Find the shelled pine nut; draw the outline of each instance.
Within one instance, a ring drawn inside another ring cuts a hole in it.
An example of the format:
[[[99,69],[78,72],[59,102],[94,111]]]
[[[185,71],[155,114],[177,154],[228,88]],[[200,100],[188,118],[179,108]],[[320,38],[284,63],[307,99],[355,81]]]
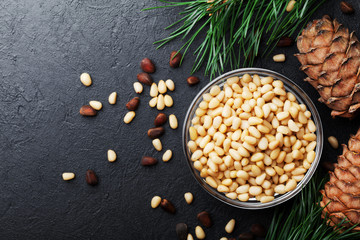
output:
[[[135,112],[133,111],[129,111],[124,117],[124,121],[127,125],[128,124],[133,120],[135,116]]]
[[[191,204],[193,200],[193,194],[190,192],[188,192],[184,194],[184,197],[187,203],[187,204]]]
[[[175,90],[175,86],[174,82],[170,79],[168,79],[167,81],[166,79],[165,85],[166,83],[166,87],[171,91],[174,91]]]
[[[109,149],[107,153],[108,160],[109,162],[113,162],[116,161],[117,157],[116,152],[113,150]]]
[[[93,109],[97,110],[101,110],[102,108],[102,103],[99,101],[98,101],[93,100],[89,102],[89,104]]]
[[[172,157],[172,151],[171,150],[167,150],[163,155],[162,159],[164,162],[168,162]]]
[[[172,115],[169,115],[169,124],[172,129],[177,129],[178,125],[178,122],[176,116],[174,114],[170,114]]]
[[[75,174],[71,172],[64,172],[62,175],[63,180],[68,181],[75,178]]]
[[[155,209],[156,208],[160,205],[161,201],[161,197],[157,196],[154,196],[151,201],[151,207]]]
[[[154,147],[157,151],[161,151],[162,149],[162,144],[160,140],[161,139],[156,138],[158,139],[154,139],[152,142],[152,143]]]
[[[140,94],[141,92],[142,94],[143,88],[143,87],[141,83],[139,82],[134,82],[133,86],[136,93]]]
[[[92,80],[89,74],[87,73],[82,73],[80,76],[80,80],[82,83],[82,84],[86,86],[90,86],[92,84]]]
[[[116,92],[113,92],[109,95],[108,100],[109,104],[113,104],[112,105],[116,104],[117,94]]]

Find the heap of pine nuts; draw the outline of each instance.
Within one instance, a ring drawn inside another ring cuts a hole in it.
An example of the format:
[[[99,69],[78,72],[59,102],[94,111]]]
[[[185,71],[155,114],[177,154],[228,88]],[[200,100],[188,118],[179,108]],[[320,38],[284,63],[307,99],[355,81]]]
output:
[[[246,201],[253,197],[263,203],[273,201],[275,193],[282,194],[294,190],[298,182],[302,180],[315,158],[316,137],[315,132],[317,127],[311,119],[311,114],[304,104],[299,104],[293,94],[286,91],[282,81],[267,77],[261,78],[257,75],[244,74],[242,78],[236,77],[228,78],[222,90],[217,84],[211,88],[209,93],[203,94],[203,100],[199,105],[192,120],[192,125],[189,129],[190,140],[187,145],[192,154],[191,158],[194,166],[210,186],[225,194],[228,198]]]

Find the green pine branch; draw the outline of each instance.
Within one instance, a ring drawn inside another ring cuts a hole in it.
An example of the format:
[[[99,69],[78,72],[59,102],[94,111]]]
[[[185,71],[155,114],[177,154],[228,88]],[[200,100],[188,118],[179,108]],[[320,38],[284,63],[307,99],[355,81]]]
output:
[[[350,232],[356,225],[348,229],[340,226],[348,220],[344,219],[335,229],[327,224],[328,218],[323,219],[321,218],[323,208],[319,206],[322,196],[319,191],[324,187],[324,183],[326,179],[322,178],[322,174],[316,173],[308,184],[301,192],[301,194],[297,195],[290,206],[291,211],[287,217],[285,217],[283,212],[284,206],[278,207],[275,211],[275,213],[267,235],[265,240],[286,240],[290,239],[303,240],[351,240],[360,239],[360,232]]]
[[[180,7],[185,8],[178,14],[182,17],[177,21],[164,29],[168,29],[178,27],[165,38],[155,42],[159,48],[173,40],[180,39],[185,42],[179,50],[183,51],[183,58],[195,40],[205,34],[200,43],[194,52],[195,58],[195,62],[190,74],[199,70],[202,65],[205,64],[205,74],[210,76],[211,79],[224,72],[226,67],[230,67],[232,69],[253,66],[256,57],[260,55],[259,51],[261,44],[266,45],[266,50],[262,55],[263,57],[272,52],[278,41],[282,36],[292,36],[297,33],[308,22],[310,17],[325,0],[298,0],[293,10],[289,13],[285,11],[287,5],[290,0],[215,0],[211,2],[206,0],[195,0],[184,2],[174,2],[163,0],[158,0],[168,5],[147,8],[143,10],[150,10],[171,7]],[[264,39],[265,34],[268,38]]]

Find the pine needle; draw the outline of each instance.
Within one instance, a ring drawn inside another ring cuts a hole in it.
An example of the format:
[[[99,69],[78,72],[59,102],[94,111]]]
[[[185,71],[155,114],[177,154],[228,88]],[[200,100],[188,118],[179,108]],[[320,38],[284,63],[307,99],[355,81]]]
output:
[[[310,17],[325,0],[297,0],[293,10],[289,13],[285,11],[287,5],[290,0],[217,0],[210,1],[204,0],[194,0],[183,2],[175,2],[163,0],[158,0],[168,5],[147,8],[142,10],[151,10],[170,7],[181,7],[185,9],[180,12],[181,18],[165,29],[171,29],[180,24],[169,36],[161,40],[155,42],[159,48],[173,40],[178,39],[185,41],[183,46],[179,50],[184,49],[183,57],[197,38],[204,35],[202,41],[193,53],[196,57],[194,65],[191,71],[192,74],[200,69],[203,64],[205,64],[205,75],[210,75],[211,79],[220,74],[228,67],[232,69],[253,66],[256,57],[260,55],[260,51],[261,44],[265,45],[266,49],[261,55],[266,56],[271,53],[279,40],[283,36],[291,36],[298,32],[308,21]],[[267,34],[267,40],[263,39],[265,34]]]
[[[335,229],[327,224],[328,218],[323,219],[321,218],[323,208],[320,207],[320,203],[322,196],[319,191],[324,185],[325,179],[321,177],[318,171],[307,185],[302,191],[301,194],[296,196],[291,206],[289,207],[291,210],[287,218],[284,220],[284,211],[283,213],[284,206],[278,207],[276,208],[274,216],[265,240],[286,240],[290,239],[303,240],[323,240],[360,239],[360,232],[350,232],[357,225],[355,225],[348,229],[344,229],[341,225],[347,221],[345,220],[338,224]]]

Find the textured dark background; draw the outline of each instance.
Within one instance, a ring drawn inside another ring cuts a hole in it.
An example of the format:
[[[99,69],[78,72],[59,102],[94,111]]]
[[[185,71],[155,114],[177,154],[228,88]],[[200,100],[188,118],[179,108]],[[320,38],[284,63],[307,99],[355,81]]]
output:
[[[142,12],[142,8],[160,5],[158,1],[108,0],[26,0],[1,0],[0,5],[0,198],[0,239],[175,239],[175,225],[179,222],[187,223],[192,234],[197,223],[196,214],[206,209],[213,216],[214,226],[206,231],[207,239],[218,239],[223,236],[231,236],[224,231],[225,223],[232,218],[236,218],[236,228],[231,237],[248,230],[250,225],[257,222],[269,225],[274,209],[254,211],[237,209],[226,205],[209,196],[194,180],[185,162],[181,146],[181,128],[174,131],[168,128],[162,140],[165,149],[172,149],[175,157],[168,163],[159,162],[157,166],[145,168],[138,164],[142,155],[151,155],[160,159],[163,154],[156,152],[146,134],[147,129],[151,127],[157,110],[148,108],[149,88],[145,86],[136,118],[129,126],[121,122],[126,111],[125,103],[135,95],[132,85],[139,70],[139,62],[144,57],[149,57],[156,63],[157,71],[153,76],[155,80],[172,78],[177,88],[171,95],[175,102],[174,106],[165,110],[167,114],[176,113],[180,126],[193,96],[210,80],[203,76],[203,70],[196,74],[202,79],[199,85],[189,88],[185,82],[194,60],[191,54],[187,56],[182,67],[178,69],[171,69],[168,65],[169,53],[182,45],[178,40],[157,51],[151,43],[169,34],[163,28],[178,18],[177,14],[180,9],[166,9]],[[255,66],[277,71],[291,78],[306,91],[316,104],[320,112],[324,127],[325,137],[334,134],[342,144],[346,142],[350,134],[356,132],[359,120],[331,119],[329,109],[317,102],[318,94],[309,84],[303,82],[304,74],[298,70],[299,64],[293,55],[296,51],[295,47],[283,49],[275,49],[275,53],[287,53],[286,63],[275,63],[270,59],[258,59]],[[351,0],[357,13],[346,17],[339,11],[339,0],[329,0],[312,18],[319,17],[326,13],[337,18],[352,30],[359,30],[360,2]],[[160,209],[150,209],[150,200],[156,194],[172,200],[177,209],[176,215],[171,215]],[[94,99],[102,101],[104,106],[96,118],[84,118],[77,112],[81,106]],[[99,175],[100,183],[95,187],[87,186],[84,172],[91,168]],[[341,150],[333,150],[326,141],[322,159],[334,161]],[[89,72],[93,79],[93,86],[86,88],[80,83],[79,76],[84,71]],[[114,149],[119,154],[116,163],[109,163],[106,158],[106,149]],[[113,91],[118,91],[118,103],[113,107],[107,103],[108,95]],[[191,191],[196,198],[190,207],[184,202],[183,193]],[[64,182],[61,177],[63,171],[73,171],[77,177],[69,182]]]

